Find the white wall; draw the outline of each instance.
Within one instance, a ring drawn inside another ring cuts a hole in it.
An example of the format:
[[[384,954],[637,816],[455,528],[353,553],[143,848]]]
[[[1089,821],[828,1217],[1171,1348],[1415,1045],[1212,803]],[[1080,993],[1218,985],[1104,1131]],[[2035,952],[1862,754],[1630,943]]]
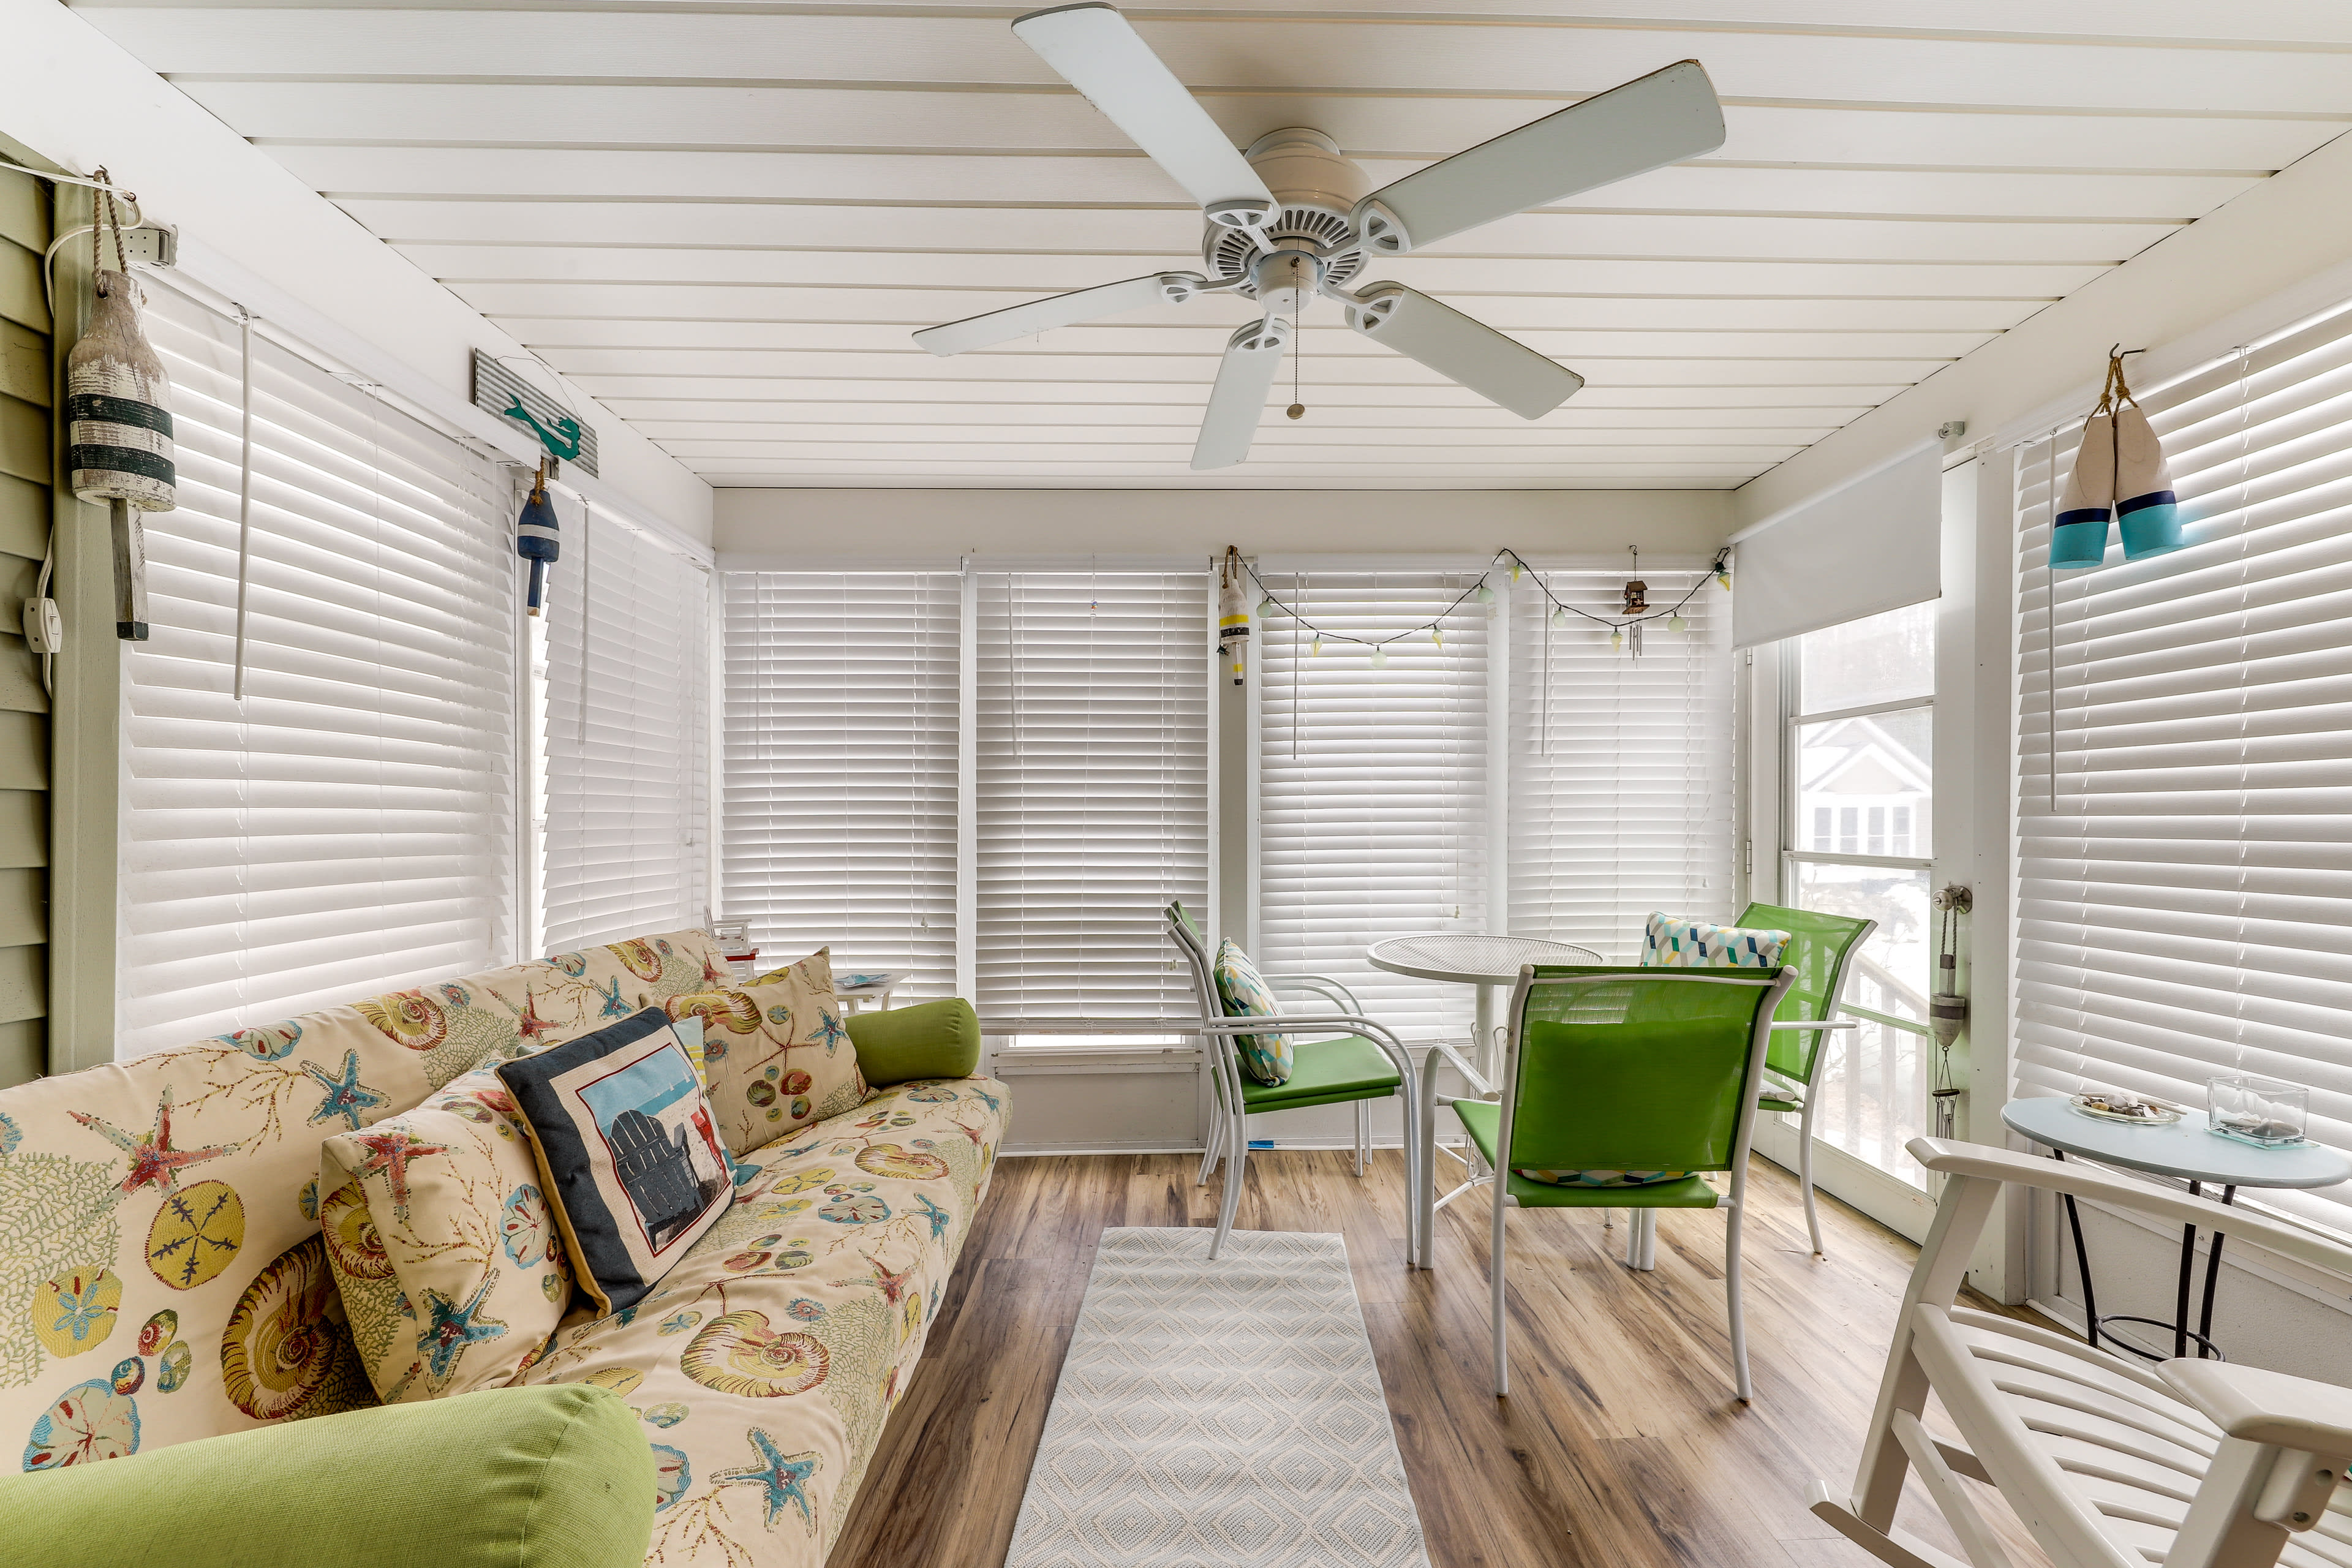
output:
[[[851,557],[880,563],[898,560],[952,560],[963,554],[1215,554],[1231,544],[1250,554],[1305,552],[1390,554],[1485,554],[1507,545],[1528,554],[1618,552],[1630,544],[1654,553],[1708,554],[1733,531],[1729,493],[1698,490],[1265,491],[761,489],[717,491],[714,543],[732,563],[753,564],[751,558]]]
[[[430,411],[520,457],[533,455],[529,437],[470,405],[470,349],[520,355],[521,345],[56,0],[0,0],[0,128],[68,170],[106,165],[117,184],[139,193],[147,219],[180,227],[183,270]],[[601,480],[573,475],[592,498],[702,542],[710,537],[710,487],[575,388],[571,390],[599,436]]]

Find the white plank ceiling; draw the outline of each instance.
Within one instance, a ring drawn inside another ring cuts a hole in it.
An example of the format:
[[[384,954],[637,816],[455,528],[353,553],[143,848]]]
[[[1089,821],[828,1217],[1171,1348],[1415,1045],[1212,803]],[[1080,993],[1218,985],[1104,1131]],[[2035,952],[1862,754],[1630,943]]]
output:
[[[912,345],[913,328],[1163,268],[1198,268],[1201,220],[1178,189],[1010,33],[1020,5],[837,0],[508,0],[504,5],[105,4],[78,11],[716,485],[1728,487],[1746,481],[2352,127],[2352,6],[2338,0],[1201,0],[1126,11],[1238,145],[1286,124],[1323,129],[1380,184],[1580,98],[1686,57],[1702,60],[1725,100],[1729,139],[1720,152],[1368,268],[1440,296],[1580,372],[1585,390],[1543,420],[1525,423],[1348,330],[1326,301],[1305,322],[1297,424],[1286,371],[1247,465],[1196,477],[1186,461],[1223,340],[1251,307],[1218,297],[945,361]]]

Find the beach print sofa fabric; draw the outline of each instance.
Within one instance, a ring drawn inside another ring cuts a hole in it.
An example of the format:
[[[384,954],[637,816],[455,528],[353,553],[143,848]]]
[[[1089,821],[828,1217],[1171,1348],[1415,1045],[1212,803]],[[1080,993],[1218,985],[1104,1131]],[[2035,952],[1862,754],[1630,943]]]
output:
[[[25,1468],[40,1469],[379,1402],[329,1259],[318,1214],[323,1139],[384,1126],[421,1104],[488,1129],[479,1066],[573,1039],[633,1013],[723,985],[718,953],[703,932],[681,932],[432,986],[0,1094],[0,1435],[16,1434]],[[891,1409],[906,1392],[984,1193],[1010,1110],[1003,1084],[970,1078],[908,1081],[730,1162],[731,1199],[721,1215],[636,1305],[600,1318],[576,1307],[512,1382],[593,1384],[616,1392],[635,1413],[655,1464],[656,1496],[649,1568],[819,1568],[835,1541]],[[508,1320],[510,1339],[529,1334],[520,1308]]]
[[[324,1139],[364,1131],[412,1109],[485,1061],[543,1047],[719,981],[725,970],[708,933],[683,931],[429,984],[0,1091],[0,1431],[30,1470],[84,1462],[257,1425],[378,1403],[326,1257],[318,1192]]]
[[[856,1109],[752,1153],[731,1208],[636,1307],[560,1331],[550,1352],[522,1373],[521,1384],[586,1382],[614,1389],[638,1412],[656,1460],[656,1510],[647,1563],[661,1568],[817,1568],[832,1547],[891,1410],[907,1390],[987,1184],[1009,1110],[1003,1084],[983,1078],[896,1084]]]

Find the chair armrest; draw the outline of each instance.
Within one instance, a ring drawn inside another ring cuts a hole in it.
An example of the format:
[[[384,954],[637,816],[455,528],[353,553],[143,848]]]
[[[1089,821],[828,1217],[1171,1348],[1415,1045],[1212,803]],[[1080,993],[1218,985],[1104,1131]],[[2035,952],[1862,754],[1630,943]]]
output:
[[[1792,1021],[1774,1021],[1769,1026],[1770,1030],[1852,1030],[1861,1027],[1861,1021],[1850,1019],[1813,1021],[1801,1020]]]
[[[2352,1389],[2259,1368],[2209,1360],[2169,1360],[2157,1368],[2159,1375],[2231,1437],[2324,1456],[2352,1458]]]
[[[1425,1080],[1433,1095],[1435,1067],[1441,1059],[1451,1063],[1481,1100],[1493,1096],[1496,1091],[1471,1064],[1450,1046],[1441,1041],[1431,1042],[1423,1064]]]
[[[1300,974],[1266,976],[1269,984],[1278,987],[1287,985],[1316,992],[1337,1003],[1346,1011],[1352,1014],[1364,1013],[1362,1005],[1350,990],[1337,979],[1326,975],[1307,973]]]

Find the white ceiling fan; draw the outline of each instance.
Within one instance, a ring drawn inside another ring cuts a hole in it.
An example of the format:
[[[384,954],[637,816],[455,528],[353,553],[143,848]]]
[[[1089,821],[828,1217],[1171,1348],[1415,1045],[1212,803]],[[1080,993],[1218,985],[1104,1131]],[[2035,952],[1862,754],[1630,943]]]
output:
[[[1012,24],[1014,32],[1192,195],[1207,216],[1202,273],[1164,272],[1071,292],[916,331],[916,342],[943,357],[1162,303],[1182,304],[1207,293],[1228,292],[1258,304],[1264,318],[1237,329],[1226,345],[1191,462],[1194,470],[1227,468],[1244,460],[1299,312],[1318,294],[1344,306],[1348,325],[1525,418],[1540,418],[1584,384],[1577,374],[1431,297],[1394,281],[1347,288],[1371,258],[1407,255],[1465,230],[1715,150],[1726,138],[1719,103],[1700,64],[1686,59],[1533,121],[1367,194],[1368,178],[1323,132],[1301,127],[1275,131],[1239,152],[1115,6],[1092,0],[1024,15]]]

